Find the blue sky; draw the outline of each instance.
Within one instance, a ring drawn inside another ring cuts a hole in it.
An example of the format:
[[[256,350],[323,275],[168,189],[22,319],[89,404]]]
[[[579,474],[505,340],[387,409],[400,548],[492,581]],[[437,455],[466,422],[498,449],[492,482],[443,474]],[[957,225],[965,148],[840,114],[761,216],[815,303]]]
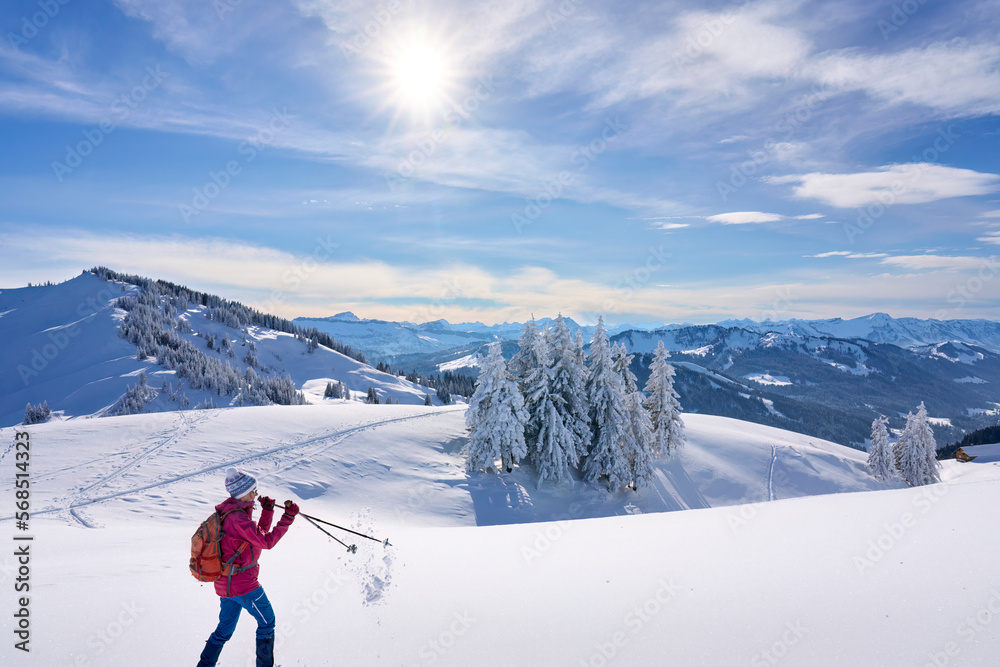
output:
[[[360,316],[399,320],[510,321],[562,312],[584,322],[710,322],[730,318],[852,317],[878,311],[898,316],[996,319],[1000,293],[1000,2],[587,2],[357,2],[232,0],[7,2],[0,55],[0,287],[65,279],[98,264],[222,294],[284,316],[323,316],[350,309]]]

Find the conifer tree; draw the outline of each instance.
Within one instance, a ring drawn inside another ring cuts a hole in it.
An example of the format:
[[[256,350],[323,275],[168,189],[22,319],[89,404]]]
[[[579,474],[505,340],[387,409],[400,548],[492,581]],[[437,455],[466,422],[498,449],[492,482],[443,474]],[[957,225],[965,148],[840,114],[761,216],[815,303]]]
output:
[[[497,342],[489,345],[488,355],[480,363],[480,374],[466,414],[466,425],[471,429],[466,466],[468,472],[473,473],[482,470],[488,472],[510,471],[515,463],[524,458],[527,452],[524,437],[524,428],[528,416],[524,408],[522,396],[507,367]],[[498,458],[502,462],[499,469],[496,464]]]
[[[629,468],[629,474],[632,486],[637,490],[648,483],[653,478],[652,459],[652,443],[653,435],[651,422],[636,384],[636,378],[630,367],[633,356],[628,354],[624,344],[619,344],[613,351],[614,368],[622,378],[625,395],[624,407],[625,421],[625,436],[623,442],[623,449]]]
[[[873,476],[881,481],[888,481],[898,478],[894,458],[888,440],[888,417],[881,416],[872,422],[871,444],[867,463],[870,471]]]
[[[589,356],[589,370],[587,384],[593,439],[583,470],[585,477],[588,481],[595,482],[602,478],[607,478],[610,490],[615,491],[627,485],[631,481],[629,468],[622,445],[625,438],[625,426],[624,385],[621,375],[615,371],[608,339],[603,322],[601,317],[592,338]]]
[[[560,313],[548,338],[548,349],[552,371],[552,391],[561,401],[561,406],[557,405],[566,427],[571,432],[578,459],[586,455],[593,435],[590,426],[589,408],[586,391],[587,370],[582,358],[582,338],[579,339],[579,350],[561,314]]]
[[[894,460],[901,477],[913,487],[941,481],[938,470],[939,464],[936,459],[936,445],[929,421],[925,406],[922,402],[915,413],[908,413],[906,424],[900,437],[893,447]]]
[[[667,353],[661,339],[658,343],[650,368],[650,376],[644,388],[648,395],[644,404],[648,408],[653,428],[653,455],[662,458],[668,457],[684,444],[684,428],[681,416],[681,408],[678,395],[674,388],[674,367],[666,361]]]

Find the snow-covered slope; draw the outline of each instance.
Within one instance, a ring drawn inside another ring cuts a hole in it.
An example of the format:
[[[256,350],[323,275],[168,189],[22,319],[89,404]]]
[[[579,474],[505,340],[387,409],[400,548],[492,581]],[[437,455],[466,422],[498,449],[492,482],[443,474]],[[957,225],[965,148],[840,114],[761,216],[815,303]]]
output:
[[[113,305],[122,296],[137,294],[138,288],[128,284],[104,281],[92,273],[85,273],[59,285],[0,290],[0,367],[6,385],[0,395],[0,426],[21,422],[26,404],[46,401],[59,418],[101,414],[113,405],[129,385],[136,385],[138,374],[145,370],[151,387],[158,390],[166,380],[186,395],[190,407],[211,399],[216,405],[226,405],[234,398],[191,388],[187,381],[179,381],[175,371],[156,364],[156,359],[138,360],[136,347],[117,335],[124,312]],[[309,353],[306,344],[291,334],[257,326],[242,330],[208,319],[206,306],[194,304],[178,318],[190,324],[191,332],[178,334],[206,355],[228,363],[242,373],[248,366],[244,359],[249,341],[253,341],[259,363],[268,373],[279,376],[287,374],[310,402],[322,402],[327,381],[340,381],[361,399],[372,386],[383,400],[388,396],[405,404],[423,404],[425,394],[434,392],[386,373],[322,346]],[[208,347],[209,335],[220,340],[227,336],[234,342],[233,354]],[[153,401],[149,410],[179,409],[181,405],[162,396]]]
[[[863,339],[878,343],[888,343],[904,347],[916,347],[951,341],[959,341],[985,347],[994,352],[1000,352],[1000,323],[987,320],[946,320],[907,318],[894,318],[884,313],[876,313],[848,320],[837,318],[818,320],[797,320],[756,322],[752,320],[732,320],[720,322],[719,326],[734,326],[763,333],[770,331],[813,336],[829,336],[848,339]]]
[[[263,554],[261,576],[278,617],[277,659],[283,665],[859,665],[992,665],[1000,643],[994,626],[1000,602],[1000,573],[987,556],[1000,548],[998,532],[982,529],[1000,520],[1000,466],[945,462],[944,483],[932,487],[787,498],[796,495],[881,487],[865,483],[858,452],[795,435],[720,418],[686,416],[690,443],[679,461],[659,469],[658,482],[682,506],[715,505],[707,509],[634,515],[664,501],[660,488],[644,496],[568,489],[566,513],[553,522],[477,527],[483,516],[556,506],[554,491],[540,492],[525,478],[508,480],[507,494],[475,495],[498,478],[464,476],[459,449],[464,440],[461,408],[341,405],[244,408],[49,423],[30,427],[32,491],[31,548],[31,661],[39,664],[192,665],[217,620],[218,602],[210,586],[196,584],[187,571],[189,535],[220,498],[224,468],[234,464],[256,474],[262,492],[298,499],[304,511],[391,541],[390,547],[358,538],[353,556],[300,518],[273,551]],[[244,616],[219,664],[251,664],[253,623]],[[12,647],[13,592],[2,622],[8,639],[0,650],[4,665],[27,659]],[[4,428],[0,476],[14,478],[14,429]],[[10,592],[18,565],[10,549],[0,559],[0,583]],[[10,512],[1,511],[0,526],[12,533]]]

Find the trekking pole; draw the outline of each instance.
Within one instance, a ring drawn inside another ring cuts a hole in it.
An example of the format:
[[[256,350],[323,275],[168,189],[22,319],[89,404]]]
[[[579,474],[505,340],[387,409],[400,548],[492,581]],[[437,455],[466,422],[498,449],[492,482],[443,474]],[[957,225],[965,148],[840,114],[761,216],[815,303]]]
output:
[[[302,516],[313,525],[347,549],[348,553],[356,553],[357,549],[356,545],[349,545],[335,537],[323,528],[316,523],[312,518],[308,516],[303,514]]]
[[[382,543],[384,547],[392,546],[387,538],[383,540],[346,528],[322,519],[305,514],[300,511],[300,514],[316,525],[316,521],[347,532],[370,540]]]

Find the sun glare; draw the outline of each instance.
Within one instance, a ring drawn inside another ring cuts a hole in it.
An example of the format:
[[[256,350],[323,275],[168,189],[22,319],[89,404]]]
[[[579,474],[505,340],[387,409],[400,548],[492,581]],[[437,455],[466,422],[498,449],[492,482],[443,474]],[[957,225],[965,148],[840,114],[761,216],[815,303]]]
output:
[[[392,56],[390,64],[390,80],[392,92],[396,105],[416,116],[431,114],[443,107],[448,97],[448,90],[452,82],[453,73],[443,49],[426,39],[413,39],[399,48]]]

